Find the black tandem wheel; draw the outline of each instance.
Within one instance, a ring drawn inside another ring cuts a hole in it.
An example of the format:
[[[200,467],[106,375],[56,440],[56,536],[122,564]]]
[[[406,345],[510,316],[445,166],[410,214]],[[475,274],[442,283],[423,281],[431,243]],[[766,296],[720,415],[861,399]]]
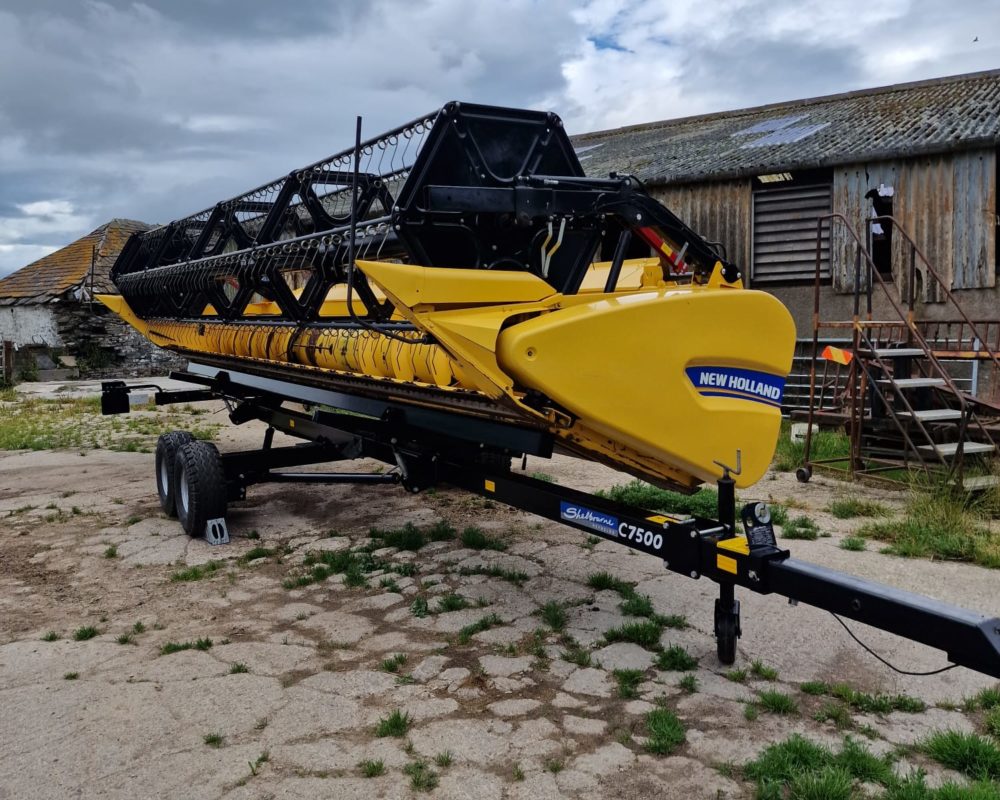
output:
[[[173,479],[177,516],[186,533],[197,538],[203,535],[210,520],[217,520],[225,517],[227,502],[227,485],[222,459],[214,444],[193,439],[178,447],[175,456]]]
[[[188,431],[172,431],[159,436],[155,453],[156,486],[161,508],[167,516],[173,518],[177,516],[173,476],[176,452],[179,447],[195,439]]]

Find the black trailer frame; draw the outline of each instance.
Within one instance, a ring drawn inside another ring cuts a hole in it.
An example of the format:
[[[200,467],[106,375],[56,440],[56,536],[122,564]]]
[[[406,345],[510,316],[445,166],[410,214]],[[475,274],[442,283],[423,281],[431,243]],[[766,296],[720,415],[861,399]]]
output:
[[[446,483],[662,559],[667,570],[695,579],[704,577],[719,584],[714,623],[718,657],[723,664],[733,664],[740,631],[740,605],[734,594],[737,586],[762,594],[774,593],[858,621],[944,651],[952,663],[1000,678],[1000,620],[792,558],[777,545],[766,505],[748,504],[740,514],[744,536],[737,533],[735,484],[727,469],[719,484],[719,519],[674,516],[632,506],[511,472],[510,460],[526,454],[551,457],[554,441],[548,432],[386,399],[374,399],[193,362],[186,371],[172,373],[170,377],[204,387],[196,390],[164,391],[153,385],[129,386],[119,380],[102,384],[102,411],[107,414],[127,413],[130,390],[154,388],[156,405],[216,399],[225,401],[234,425],[257,419],[268,425],[261,449],[221,454],[227,501],[244,499],[249,485],[273,482],[399,484],[412,493]],[[394,467],[391,471],[371,474],[344,472],[289,472],[288,468],[361,458],[371,457]],[[275,430],[307,441],[291,447],[272,447]]]

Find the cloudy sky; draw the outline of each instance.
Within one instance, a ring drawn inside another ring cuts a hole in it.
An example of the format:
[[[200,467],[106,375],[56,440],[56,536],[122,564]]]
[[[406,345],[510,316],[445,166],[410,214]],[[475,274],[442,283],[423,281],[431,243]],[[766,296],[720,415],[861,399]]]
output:
[[[1000,67],[1000,2],[994,0],[482,0],[55,0],[0,0],[0,275],[15,270],[116,216],[165,223],[350,145],[355,114],[362,114],[369,134],[424,114],[450,99],[553,109],[563,117],[571,133],[951,74]]]

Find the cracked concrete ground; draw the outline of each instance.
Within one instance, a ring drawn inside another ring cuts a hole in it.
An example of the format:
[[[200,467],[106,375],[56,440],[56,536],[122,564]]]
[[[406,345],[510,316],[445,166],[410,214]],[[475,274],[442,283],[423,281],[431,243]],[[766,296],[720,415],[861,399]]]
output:
[[[717,662],[710,628],[714,584],[665,573],[658,560],[447,488],[415,496],[390,487],[260,486],[230,512],[232,544],[218,548],[187,538],[156,504],[152,454],[96,451],[0,453],[0,798],[398,798],[414,796],[411,764],[423,761],[439,780],[432,797],[509,800],[558,798],[751,797],[754,789],[734,769],[794,732],[836,746],[846,732],[812,718],[825,699],[801,693],[801,681],[848,682],[860,691],[914,694],[932,706],[922,713],[854,714],[849,729],[878,754],[908,747],[935,729],[974,730],[977,717],[950,706],[993,682],[961,668],[928,679],[899,677],[859,649],[829,614],[744,592],[738,669],[758,660],[778,671],[775,679],[730,680]],[[805,487],[782,475],[767,478],[742,497],[797,501],[832,537],[790,544],[796,556],[994,614],[1000,612],[995,572],[967,565],[934,563],[840,550],[836,544],[859,520],[836,521],[822,510],[841,487],[820,477]],[[690,673],[657,669],[653,652],[634,643],[605,643],[604,632],[626,622],[617,592],[588,588],[587,577],[603,570],[634,584],[660,615],[685,614],[690,627],[663,629],[661,646],[681,645],[699,663]],[[439,522],[477,526],[507,545],[504,551],[468,549],[458,540],[433,542],[414,552],[377,547],[368,530]],[[285,588],[309,555],[364,547],[380,561],[364,587],[348,586],[342,574],[298,588]],[[943,655],[856,625],[857,634],[890,660],[917,671],[941,666]],[[591,491],[626,479],[596,465],[558,459],[530,464],[565,484]],[[686,741],[666,757],[647,752],[646,713],[662,705],[673,710],[686,727]],[[746,718],[746,702],[767,689],[787,692],[798,704],[798,713]],[[933,781],[961,779],[909,749],[896,769],[925,768]],[[223,431],[220,448],[254,447],[262,431],[252,425]],[[404,736],[377,736],[375,728],[396,710],[408,716]],[[565,607],[565,628],[554,632],[537,613],[550,600]],[[621,698],[614,670],[641,670],[634,697]],[[482,565],[523,573],[520,583],[474,572]],[[210,564],[201,580],[170,580],[179,569]],[[438,612],[442,596],[465,597],[466,608]],[[852,486],[850,491],[899,505],[900,498]],[[494,625],[464,638],[463,629],[495,614]],[[383,774],[366,778],[361,762],[381,762]],[[263,545],[276,553],[248,561],[240,557]],[[696,677],[693,693],[678,686],[686,674]],[[428,601],[426,617],[411,610],[420,597]],[[97,634],[78,641],[73,636],[89,625]],[[167,644],[192,647],[163,655]],[[393,672],[383,663],[401,653]],[[570,638],[580,647],[572,662]]]

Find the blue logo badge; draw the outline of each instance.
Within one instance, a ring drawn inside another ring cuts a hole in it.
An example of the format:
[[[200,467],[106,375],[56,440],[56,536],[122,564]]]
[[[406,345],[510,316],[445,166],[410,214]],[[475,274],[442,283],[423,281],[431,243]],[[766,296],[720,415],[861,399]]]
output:
[[[686,373],[699,394],[706,397],[725,397],[762,403],[774,407],[780,407],[785,383],[785,378],[776,375],[752,370],[728,367],[702,366],[686,368]]]
[[[615,516],[564,501],[560,502],[560,515],[562,519],[599,532],[614,536],[618,536],[619,520]]]

